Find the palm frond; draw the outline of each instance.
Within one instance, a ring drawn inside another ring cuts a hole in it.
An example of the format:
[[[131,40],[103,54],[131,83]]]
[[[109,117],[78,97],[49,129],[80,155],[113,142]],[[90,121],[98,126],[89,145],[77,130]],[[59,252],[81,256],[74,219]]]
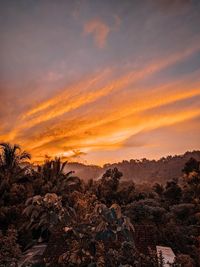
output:
[[[63,173],[65,167],[68,162],[69,161],[65,161],[62,163],[61,170],[59,170]]]
[[[19,157],[20,160],[29,159],[30,161],[31,157],[30,153],[29,153],[25,151],[23,151],[19,156]]]

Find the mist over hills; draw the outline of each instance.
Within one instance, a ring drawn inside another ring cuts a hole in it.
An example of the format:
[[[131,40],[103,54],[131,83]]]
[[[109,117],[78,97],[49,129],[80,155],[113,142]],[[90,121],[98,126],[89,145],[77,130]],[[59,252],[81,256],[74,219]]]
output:
[[[75,174],[85,180],[93,179],[97,179],[101,177],[101,176],[107,169],[117,167],[123,174],[123,180],[132,180],[137,183],[143,183],[147,182],[149,183],[158,182],[164,183],[168,180],[173,178],[177,178],[181,176],[184,165],[191,157],[195,158],[196,160],[200,160],[200,150],[195,150],[197,151],[187,152],[182,155],[177,155],[164,157],[158,160],[149,160],[144,158],[140,160],[132,159],[130,161],[124,160],[121,162],[110,164],[106,164],[102,167],[95,165],[87,165],[80,163],[68,163],[65,171],[75,171]]]

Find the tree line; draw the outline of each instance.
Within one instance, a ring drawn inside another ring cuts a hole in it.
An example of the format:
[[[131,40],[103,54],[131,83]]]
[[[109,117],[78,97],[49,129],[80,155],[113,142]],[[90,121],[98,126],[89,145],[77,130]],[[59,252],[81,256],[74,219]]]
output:
[[[61,158],[48,159],[41,165],[34,168],[30,165],[22,164],[26,161],[31,159],[31,155],[23,150],[17,145],[12,145],[8,143],[2,143],[0,157],[0,267],[18,266],[22,253],[36,244],[43,243],[47,245],[40,263],[26,263],[22,266],[65,266],[112,267],[116,266],[149,267],[158,267],[158,261],[155,251],[155,245],[171,246],[176,255],[176,260],[173,266],[198,267],[200,262],[200,163],[192,157],[183,168],[183,174],[181,179],[171,179],[164,185],[159,183],[151,184],[144,188],[139,187],[132,181],[124,181],[122,172],[115,168],[108,168],[99,180],[91,179],[85,182],[73,172],[64,172],[68,162],[61,162]],[[156,237],[150,243],[146,240],[148,235]]]

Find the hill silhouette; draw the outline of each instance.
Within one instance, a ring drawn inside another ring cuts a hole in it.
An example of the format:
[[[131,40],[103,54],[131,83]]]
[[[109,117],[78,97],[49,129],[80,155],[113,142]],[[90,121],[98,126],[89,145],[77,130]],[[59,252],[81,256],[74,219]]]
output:
[[[143,183],[147,182],[149,183],[158,182],[165,183],[167,180],[180,177],[182,173],[182,170],[186,162],[192,157],[196,159],[196,160],[200,160],[200,150],[195,151],[187,152],[182,155],[178,155],[163,157],[158,160],[149,160],[144,158],[140,160],[134,159],[128,160],[130,161],[124,160],[121,162],[110,164],[106,164],[102,167],[95,165],[87,165],[80,163],[75,162],[67,164],[66,170],[75,171],[76,175],[80,177],[85,180],[94,179],[99,179],[102,175],[107,169],[117,167],[123,174],[123,179],[128,180],[132,180],[137,183]]]

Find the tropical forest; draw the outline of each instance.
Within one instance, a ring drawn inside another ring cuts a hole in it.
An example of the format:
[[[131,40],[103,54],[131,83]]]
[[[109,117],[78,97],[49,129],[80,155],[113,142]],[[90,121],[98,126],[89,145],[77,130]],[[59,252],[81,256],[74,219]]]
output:
[[[124,179],[122,172],[116,168],[107,169],[99,179],[82,180],[74,171],[65,172],[68,162],[62,162],[60,158],[48,159],[41,165],[35,166],[28,164],[32,156],[18,146],[7,143],[1,143],[0,166],[0,267],[7,267],[37,267],[41,266],[60,267],[66,266],[95,267],[113,267],[117,266],[136,267],[149,267],[166,266],[162,262],[162,254],[156,255],[156,244],[171,247],[177,257],[171,266],[198,267],[200,262],[200,162],[194,158],[190,158],[184,165],[182,171],[182,176],[168,180],[164,183],[159,183],[140,185],[135,184],[134,180]]]

